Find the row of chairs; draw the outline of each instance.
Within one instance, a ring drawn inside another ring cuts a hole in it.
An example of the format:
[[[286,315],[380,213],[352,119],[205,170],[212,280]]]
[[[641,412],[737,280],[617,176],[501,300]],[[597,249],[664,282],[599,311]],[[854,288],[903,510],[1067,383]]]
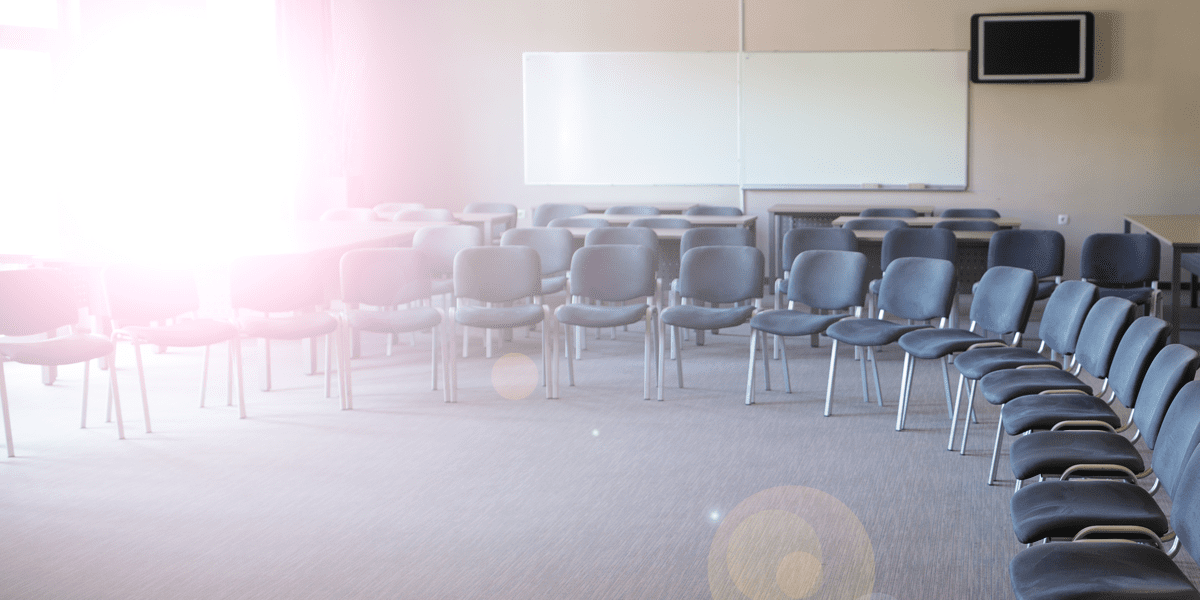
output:
[[[548,203],[537,206],[534,210],[531,223],[536,227],[550,226],[555,219],[578,217],[593,212],[586,206],[581,204],[567,203]],[[740,216],[744,213],[740,208],[729,206],[702,204],[697,204],[684,210],[682,214],[686,216],[703,215],[728,216]],[[613,215],[625,215],[658,216],[663,213],[660,208],[650,205],[619,205],[606,208],[603,213]]]

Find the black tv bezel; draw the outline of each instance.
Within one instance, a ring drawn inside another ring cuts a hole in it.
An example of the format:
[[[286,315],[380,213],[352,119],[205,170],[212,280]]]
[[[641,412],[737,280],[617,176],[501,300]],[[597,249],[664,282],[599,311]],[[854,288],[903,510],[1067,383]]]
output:
[[[972,82],[985,84],[1008,83],[1079,83],[1092,81],[1094,76],[1094,13],[1086,11],[1070,11],[1066,12],[983,13],[973,15],[971,21],[970,76]],[[1083,73],[1067,75],[1038,75],[1028,74],[1006,75],[986,75],[982,73],[982,59],[980,43],[984,23],[993,20],[1034,20],[1039,19],[1058,20],[1054,17],[1069,17],[1081,20],[1084,25],[1084,35],[1081,41],[1084,48]]]

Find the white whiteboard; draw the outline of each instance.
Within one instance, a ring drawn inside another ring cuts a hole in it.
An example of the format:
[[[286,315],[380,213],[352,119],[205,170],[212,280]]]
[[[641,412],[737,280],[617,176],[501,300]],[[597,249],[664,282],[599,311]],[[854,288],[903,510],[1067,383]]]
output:
[[[965,189],[967,181],[967,52],[766,52],[528,53],[524,54],[525,180],[529,184],[696,185],[740,185],[752,188],[900,188]]]
[[[742,102],[743,181],[746,185],[771,187],[860,188],[865,186],[965,188],[967,183],[968,67],[967,52],[831,52],[811,53],[748,53],[743,57]]]
[[[525,182],[531,184],[736,185],[738,181],[738,151],[736,53],[675,52],[647,53],[613,53],[557,52],[524,54]]]

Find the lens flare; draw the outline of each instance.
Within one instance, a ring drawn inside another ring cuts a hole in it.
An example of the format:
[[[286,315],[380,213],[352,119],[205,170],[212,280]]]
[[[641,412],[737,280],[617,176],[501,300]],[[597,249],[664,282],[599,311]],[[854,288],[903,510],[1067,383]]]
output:
[[[538,367],[530,357],[519,353],[509,353],[499,358],[493,366],[491,376],[493,385],[496,391],[503,397],[510,400],[519,400],[528,397],[539,384],[539,378]]]

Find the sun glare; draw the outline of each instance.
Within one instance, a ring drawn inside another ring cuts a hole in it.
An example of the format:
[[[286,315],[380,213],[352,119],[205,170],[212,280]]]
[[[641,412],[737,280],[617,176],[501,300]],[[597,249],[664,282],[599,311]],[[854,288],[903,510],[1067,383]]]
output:
[[[285,217],[293,201],[299,158],[298,116],[292,97],[276,66],[272,24],[262,25],[262,16],[238,11],[259,3],[210,0],[207,12],[150,13],[84,38],[67,67],[59,89],[58,124],[57,190],[65,234],[76,251],[100,255],[107,259],[190,263],[223,258],[235,252],[236,245],[264,223]]]

